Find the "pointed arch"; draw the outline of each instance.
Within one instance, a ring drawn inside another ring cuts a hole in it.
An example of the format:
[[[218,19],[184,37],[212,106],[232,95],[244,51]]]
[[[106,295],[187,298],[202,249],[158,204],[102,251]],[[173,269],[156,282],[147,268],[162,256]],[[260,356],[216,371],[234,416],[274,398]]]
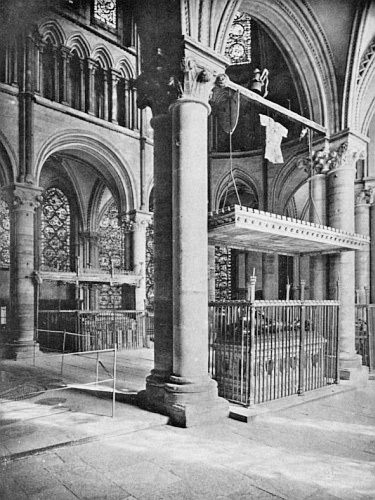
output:
[[[113,59],[111,55],[105,46],[101,45],[97,45],[93,50],[91,56],[92,59],[97,61],[102,68],[107,70],[113,67],[114,66]]]
[[[89,136],[78,129],[65,132],[60,132],[50,138],[43,144],[36,157],[36,178],[39,178],[41,169],[47,158],[56,153],[64,153],[69,155],[74,158],[82,159],[94,169],[100,178],[102,178],[108,188],[119,202],[119,209],[121,213],[125,213],[135,208],[138,204],[136,197],[136,182],[129,166],[120,153],[111,143],[107,143],[102,137],[91,134]]]
[[[122,57],[123,58],[118,59],[115,64],[114,67],[123,77],[127,79],[131,78],[135,78],[136,74],[135,68],[133,66],[126,58]]]
[[[284,0],[243,0],[242,2],[235,0],[227,3],[225,9],[221,9],[220,20],[217,13],[212,15],[210,29],[214,35],[212,41],[214,50],[224,55],[227,36],[236,11],[240,10],[249,14],[253,19],[259,23],[278,47],[288,65],[292,75],[297,75],[301,83],[303,94],[306,99],[309,117],[313,120],[327,127],[331,133],[340,129],[340,125],[337,86],[332,52],[321,25],[306,1],[293,2],[293,7]]]
[[[89,44],[85,38],[85,37],[80,34],[74,34],[69,37],[66,43],[66,45],[71,51],[71,52],[75,51],[81,59],[84,59],[88,57],[91,52],[91,49]]]
[[[259,207],[259,193],[261,193],[261,188],[258,184],[256,180],[252,178],[249,174],[240,168],[236,166],[233,170],[233,176],[236,182],[242,185],[249,190],[249,193],[253,193]],[[212,200],[212,204],[213,210],[217,210],[221,207],[219,205],[222,199],[225,194],[228,184],[232,183],[232,177],[230,172],[225,172],[221,177],[213,190]]]
[[[49,38],[54,46],[59,46],[64,45],[65,39],[66,41],[66,36],[63,29],[57,21],[53,20],[49,20],[42,23],[39,27],[39,32],[42,40],[44,41]]]

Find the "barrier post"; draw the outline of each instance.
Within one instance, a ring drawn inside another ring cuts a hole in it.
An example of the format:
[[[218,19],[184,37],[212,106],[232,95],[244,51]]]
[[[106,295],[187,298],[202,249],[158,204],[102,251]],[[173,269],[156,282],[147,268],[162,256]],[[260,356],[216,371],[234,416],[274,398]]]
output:
[[[299,357],[299,371],[298,390],[297,392],[299,396],[304,395],[305,383],[305,367],[306,363],[305,348],[305,309],[304,300],[305,284],[305,280],[301,280],[300,285],[301,310],[300,317],[300,334]]]
[[[112,407],[112,418],[114,418],[115,414],[115,410],[116,390],[116,374],[117,356],[117,352],[116,345],[115,345],[114,349],[114,353],[113,372],[113,388]]]

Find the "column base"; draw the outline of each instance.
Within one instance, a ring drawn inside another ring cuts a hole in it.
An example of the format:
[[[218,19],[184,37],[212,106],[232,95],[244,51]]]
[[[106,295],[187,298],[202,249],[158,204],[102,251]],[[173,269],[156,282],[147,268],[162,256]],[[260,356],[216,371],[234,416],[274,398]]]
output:
[[[164,399],[165,395],[165,384],[169,377],[165,374],[156,372],[156,370],[152,370],[151,375],[146,378],[146,389],[138,392],[137,396],[139,405],[143,408],[147,410],[159,413],[165,415],[167,414],[165,407]]]
[[[355,354],[355,355],[348,357],[340,357],[340,380],[346,381],[355,386],[362,387],[366,385],[369,377],[369,371],[368,367],[362,365],[362,359],[360,355]]]
[[[172,382],[165,385],[165,409],[170,418],[170,424],[175,426],[187,428],[193,426],[212,422],[229,417],[229,403],[225,399],[218,397],[217,384],[214,380],[209,379],[208,383],[199,384],[195,383],[178,384],[173,382],[178,377],[172,377]]]
[[[17,360],[29,358],[31,359],[39,349],[39,343],[32,341],[26,342],[16,342],[0,343],[0,358],[5,359]]]

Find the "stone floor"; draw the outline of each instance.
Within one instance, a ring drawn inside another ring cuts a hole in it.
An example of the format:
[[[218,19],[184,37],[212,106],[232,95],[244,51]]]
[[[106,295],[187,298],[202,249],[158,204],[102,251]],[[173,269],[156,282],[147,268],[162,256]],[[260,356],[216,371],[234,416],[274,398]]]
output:
[[[90,357],[65,359],[61,375],[61,357],[42,356],[33,363],[6,361],[0,367],[1,380],[0,435],[0,500],[119,499],[164,499],[228,499],[354,500],[375,499],[375,380],[369,380],[367,387],[355,390],[345,384],[292,400],[263,406],[245,422],[228,418],[218,423],[183,429],[170,426],[164,416],[144,411],[136,406],[134,394],[144,387],[144,381],[152,367],[153,349],[121,353],[118,358],[117,383],[118,395],[113,419],[110,392],[81,384],[95,381],[96,360]],[[111,372],[111,353],[99,362],[99,377],[108,377]]]

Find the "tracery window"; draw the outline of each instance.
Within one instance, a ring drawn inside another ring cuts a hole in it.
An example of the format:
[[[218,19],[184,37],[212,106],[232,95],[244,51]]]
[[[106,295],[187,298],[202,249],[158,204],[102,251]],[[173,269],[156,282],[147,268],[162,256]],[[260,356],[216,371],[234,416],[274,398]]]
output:
[[[248,14],[241,12],[237,12],[232,24],[226,46],[225,54],[230,58],[232,64],[243,64],[251,62],[251,18]]]
[[[10,263],[10,225],[9,210],[7,205],[4,201],[0,199],[0,267],[9,267]]]
[[[123,268],[124,256],[124,241],[123,232],[118,220],[118,211],[116,203],[112,202],[108,207],[103,214],[99,223],[99,238],[98,242],[99,254],[99,265],[101,269],[109,272],[113,269],[118,270]],[[115,286],[103,285],[100,290],[99,307],[103,309],[121,308],[122,304],[122,286]]]
[[[94,18],[109,27],[115,29],[117,26],[117,0],[94,0]]]
[[[42,264],[43,268],[51,269],[65,272],[70,270],[70,251],[71,247],[70,230],[71,216],[70,205],[67,197],[59,188],[49,188],[43,194],[41,217],[42,247]]]

